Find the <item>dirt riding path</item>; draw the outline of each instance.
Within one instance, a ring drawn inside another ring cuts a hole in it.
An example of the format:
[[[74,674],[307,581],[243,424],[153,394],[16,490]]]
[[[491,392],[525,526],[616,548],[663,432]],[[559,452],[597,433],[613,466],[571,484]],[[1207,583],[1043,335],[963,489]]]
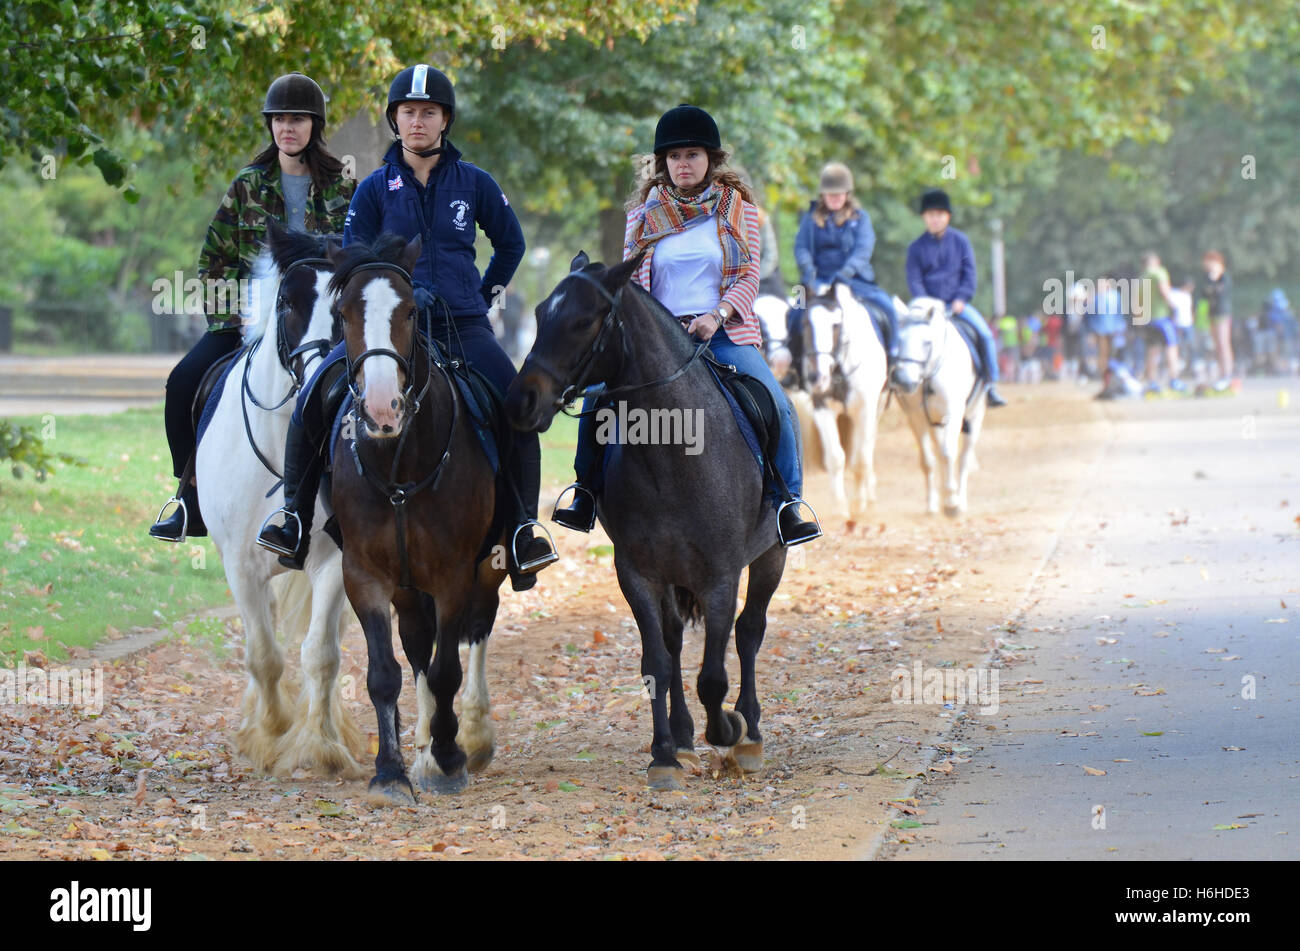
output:
[[[0,850],[14,857],[137,859],[160,857],[261,858],[818,858],[870,858],[882,837],[908,839],[906,794],[916,778],[984,768],[966,747],[942,745],[955,715],[986,729],[974,710],[892,704],[890,672],[899,665],[979,667],[992,652],[1004,686],[1015,682],[1019,633],[1003,624],[1019,611],[1091,463],[1111,432],[1104,409],[1073,388],[1008,386],[1013,404],[990,415],[971,489],[972,513],[958,521],[927,517],[914,445],[896,407],[887,412],[877,456],[881,498],[866,524],[849,534],[829,503],[825,475],[812,475],[808,492],[826,521],[828,537],[794,553],[773,607],[757,671],[767,758],[762,771],[741,779],[721,773],[702,737],[703,711],[695,710],[704,772],[688,777],[684,792],[652,793],[643,785],[650,737],[649,709],[639,678],[639,638],[614,579],[605,536],[558,533],[563,562],[547,570],[535,591],[506,594],[490,650],[489,677],[498,732],[496,759],[462,794],[405,808],[377,807],[366,800],[364,780],[328,781],[304,775],[279,780],[254,774],[230,749],[243,682],[241,636],[237,619],[219,637],[170,639],[105,671],[103,714],[93,719],[50,708],[0,706]],[[343,644],[349,710],[373,742],[374,714],[365,693],[365,641],[353,622]],[[699,665],[702,637],[689,631],[683,659],[688,698]],[[414,700],[408,672],[401,705],[408,767]],[[738,687],[734,650],[728,664],[732,700]]]

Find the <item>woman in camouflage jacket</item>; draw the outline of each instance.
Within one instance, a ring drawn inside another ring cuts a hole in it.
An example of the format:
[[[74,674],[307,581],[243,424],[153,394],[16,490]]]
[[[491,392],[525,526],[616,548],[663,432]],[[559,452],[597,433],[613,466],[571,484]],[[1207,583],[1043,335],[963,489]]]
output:
[[[275,80],[268,90],[262,113],[273,140],[232,182],[209,226],[199,260],[198,276],[207,287],[210,280],[232,288],[248,276],[265,236],[267,219],[272,216],[293,230],[317,233],[341,233],[356,181],[344,175],[344,165],[326,149],[322,135],[326,120],[325,98],[319,86],[306,75],[292,73]],[[165,424],[175,475],[181,479],[196,447],[191,407],[204,373],[219,359],[241,345],[239,294],[208,294],[208,330],[170,374],[166,385]],[[206,535],[192,479],[177,492],[179,504],[166,519],[160,517],[150,529],[150,535],[168,541],[180,541],[187,535]]]

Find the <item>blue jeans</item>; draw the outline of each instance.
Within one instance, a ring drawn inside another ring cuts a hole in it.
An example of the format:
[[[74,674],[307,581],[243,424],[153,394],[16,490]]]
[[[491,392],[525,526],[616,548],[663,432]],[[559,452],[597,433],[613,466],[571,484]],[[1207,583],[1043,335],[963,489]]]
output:
[[[779,442],[773,462],[790,492],[797,497],[802,497],[801,436],[792,404],[773,375],[760,350],[752,345],[738,345],[730,341],[720,328],[710,340],[710,349],[720,362],[735,365],[739,371],[759,379],[772,395],[780,414],[780,431]],[[595,414],[580,418],[574,466],[578,481],[595,492],[600,486],[600,474],[597,470],[599,451],[595,436],[596,429]],[[583,412],[590,410],[594,403],[594,396],[583,400]],[[777,495],[775,487],[770,497],[775,508],[784,500]]]
[[[971,303],[967,302],[960,315],[954,315],[954,319],[959,320],[976,331],[978,336],[981,354],[988,369],[989,383],[996,383],[999,379],[999,372],[996,347],[992,332],[983,316]]]

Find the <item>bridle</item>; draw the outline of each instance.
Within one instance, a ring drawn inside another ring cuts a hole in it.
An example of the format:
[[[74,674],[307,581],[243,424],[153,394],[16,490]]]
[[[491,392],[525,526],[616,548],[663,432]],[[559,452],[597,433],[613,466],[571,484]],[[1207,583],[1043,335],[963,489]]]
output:
[[[937,356],[933,332],[926,341],[926,350],[923,358],[907,357],[900,355],[894,358],[897,363],[920,364],[919,383],[923,413],[932,426],[944,425],[944,420],[934,421],[931,417],[928,406],[928,383],[942,368],[944,355],[947,349],[947,341],[951,326],[951,318],[945,312],[943,334]],[[924,322],[917,320],[908,320],[907,324],[913,326]],[[896,388],[891,379],[889,387],[892,394]],[[898,333],[902,336],[903,329],[901,325]],[[932,329],[932,323],[924,320]]]
[[[598,358],[609,348],[611,335],[617,330],[619,337],[619,367],[614,376],[622,374],[629,360],[629,348],[627,332],[620,311],[625,284],[612,295],[598,279],[583,270],[570,272],[569,277],[576,277],[592,285],[609,304],[609,308],[595,337],[573,372],[577,379],[569,383],[565,374],[534,352],[526,360],[560,385],[561,391],[552,404],[555,408],[574,418],[590,415],[595,412],[595,408],[580,412],[570,412],[568,408],[573,401],[593,396],[604,398],[623,393],[665,385],[679,378],[707,351],[708,341],[700,341],[687,361],[673,373],[659,379],[641,383],[627,384],[612,388],[598,389],[599,385],[588,386],[587,382]]]
[[[268,405],[260,401],[251,388],[250,373],[254,357],[265,339],[264,333],[254,342],[245,358],[241,386],[241,407],[246,436],[255,455],[264,467],[278,480],[268,493],[269,498],[283,484],[283,476],[259,448],[252,432],[248,406],[249,401],[259,409],[268,412],[277,410],[284,406],[300,392],[306,381],[307,354],[314,352],[318,358],[323,358],[334,345],[331,339],[319,338],[305,341],[295,348],[290,349],[284,320],[291,310],[285,291],[287,279],[294,269],[303,266],[323,266],[333,269],[333,263],[324,257],[302,258],[289,264],[281,275],[277,292],[275,312],[277,357],[282,368],[291,375],[292,381],[286,395],[276,403]]]
[[[446,468],[459,421],[460,401],[456,385],[450,375],[448,362],[441,359],[431,333],[422,333],[418,326],[413,330],[410,353],[404,357],[390,348],[372,348],[365,350],[354,359],[347,355],[347,381],[352,400],[351,415],[355,434],[350,443],[351,454],[358,473],[388,499],[394,510],[396,541],[400,567],[400,586],[406,590],[412,587],[406,539],[406,502],[425,489],[436,488]],[[363,397],[356,385],[356,373],[366,358],[383,355],[393,358],[406,375],[407,385],[400,399],[404,413],[409,406],[409,419],[399,435],[387,481],[363,460],[359,450],[361,427],[364,421]],[[451,414],[446,443],[432,471],[418,481],[398,482],[398,473],[408,436],[414,427],[414,420],[430,387],[435,367],[443,378],[450,394]],[[398,264],[378,261],[359,264],[347,273],[344,286],[362,271],[394,271],[414,290],[414,284],[409,273]],[[421,390],[414,396],[414,363],[417,353],[418,341],[423,336],[425,343],[424,347],[429,366]]]

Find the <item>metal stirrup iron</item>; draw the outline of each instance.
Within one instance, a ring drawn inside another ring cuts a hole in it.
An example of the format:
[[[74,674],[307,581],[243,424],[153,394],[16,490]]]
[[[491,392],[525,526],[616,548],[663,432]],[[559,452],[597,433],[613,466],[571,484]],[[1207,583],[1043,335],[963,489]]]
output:
[[[155,520],[155,524],[162,521],[164,512],[174,503],[180,506],[182,514],[182,525],[179,537],[173,538],[161,535],[155,535],[151,533],[151,537],[173,543],[182,543],[187,540],[188,528],[188,508],[183,498],[178,494],[170,499],[161,507]]]
[[[579,482],[574,482],[565,488],[557,498],[552,510],[551,519],[562,525],[566,523],[556,521],[555,515],[561,507],[560,503],[570,490],[574,490],[574,500],[576,501],[580,492],[592,496],[591,492]],[[583,531],[590,532],[594,527],[596,520],[595,504],[592,508],[592,514]]]
[[[551,534],[541,523],[534,519],[530,519],[521,523],[516,529],[511,539],[511,548],[514,561],[520,574],[529,574],[559,560],[559,556]],[[519,558],[518,541],[521,532],[530,527],[535,527],[541,530],[546,537],[550,550],[547,554],[521,563]]]
[[[792,543],[786,539],[781,529],[780,515],[791,506],[805,505],[812,515],[812,520],[817,528],[816,534],[808,537],[795,540],[792,544],[799,544],[815,540],[823,536],[823,531],[814,508],[805,500],[798,498],[792,498],[782,503],[778,509],[777,522],[778,537],[782,547],[790,547]]]
[[[302,526],[299,515],[283,506],[270,514],[261,525],[257,539],[257,544],[265,549],[290,558],[294,557],[298,546],[301,542]],[[288,548],[274,544],[264,539],[262,535],[275,517],[281,513],[285,515],[284,527],[287,531],[290,520],[294,522],[296,527],[294,548]]]

